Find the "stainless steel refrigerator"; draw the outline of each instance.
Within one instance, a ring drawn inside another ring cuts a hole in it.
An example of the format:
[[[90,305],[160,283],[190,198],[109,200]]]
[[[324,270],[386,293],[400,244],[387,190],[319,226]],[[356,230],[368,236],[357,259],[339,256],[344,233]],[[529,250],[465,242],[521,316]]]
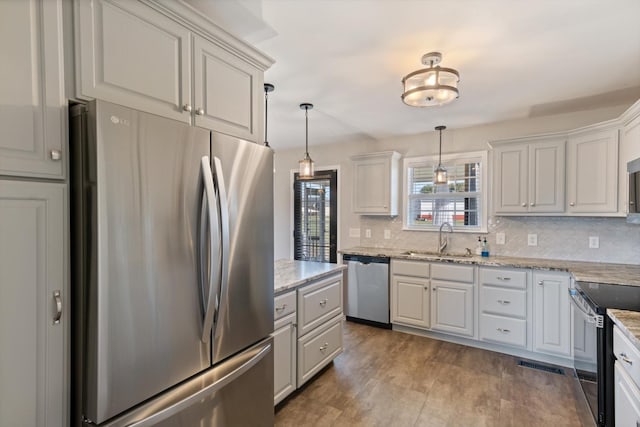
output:
[[[273,160],[270,148],[99,100],[72,107],[70,117],[72,216],[72,289],[74,309],[72,323],[72,425],[127,426],[273,426],[273,270]]]

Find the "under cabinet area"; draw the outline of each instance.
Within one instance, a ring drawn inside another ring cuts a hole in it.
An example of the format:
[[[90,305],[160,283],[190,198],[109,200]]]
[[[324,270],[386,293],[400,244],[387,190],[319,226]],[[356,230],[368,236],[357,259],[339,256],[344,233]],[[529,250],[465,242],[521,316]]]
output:
[[[398,195],[399,164],[400,154],[393,151],[351,156],[353,172],[352,201],[352,211],[357,214],[368,215],[383,215],[394,216],[398,214],[399,193]]]
[[[263,71],[271,65],[271,60],[209,22],[204,31],[202,26],[185,27],[187,22],[200,22],[187,7],[176,3],[169,8],[124,0],[84,0],[75,2],[75,32],[77,69],[76,96],[83,98],[98,98],[249,140],[256,141],[262,137],[263,94]],[[177,16],[188,18],[176,20]]]
[[[343,351],[343,271],[344,267],[333,264],[286,260],[276,261],[276,295],[274,301],[274,405],[280,402],[314,376]],[[278,275],[278,269],[293,271],[299,276],[296,283],[292,285]],[[282,291],[278,291],[278,285],[282,285]]]
[[[528,293],[528,275],[526,270],[484,267],[479,267],[479,274],[479,339],[522,348],[526,348],[528,343],[528,315],[530,311]]]

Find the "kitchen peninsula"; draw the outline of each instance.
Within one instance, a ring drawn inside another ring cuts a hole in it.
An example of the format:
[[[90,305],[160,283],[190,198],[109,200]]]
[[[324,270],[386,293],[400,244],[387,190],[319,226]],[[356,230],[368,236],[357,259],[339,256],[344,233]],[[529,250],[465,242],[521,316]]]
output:
[[[334,264],[291,260],[279,260],[275,262],[274,275],[274,391],[274,404],[278,403],[310,379],[343,351],[343,271],[347,266]]]

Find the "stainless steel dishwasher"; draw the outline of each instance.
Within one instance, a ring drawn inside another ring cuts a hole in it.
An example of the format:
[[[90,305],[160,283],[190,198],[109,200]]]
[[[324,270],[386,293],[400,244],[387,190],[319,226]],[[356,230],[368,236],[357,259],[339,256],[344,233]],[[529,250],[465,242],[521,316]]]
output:
[[[367,256],[344,254],[343,259],[348,266],[348,279],[346,312],[347,320],[363,323],[385,328],[391,328],[389,304],[389,257],[381,257]]]

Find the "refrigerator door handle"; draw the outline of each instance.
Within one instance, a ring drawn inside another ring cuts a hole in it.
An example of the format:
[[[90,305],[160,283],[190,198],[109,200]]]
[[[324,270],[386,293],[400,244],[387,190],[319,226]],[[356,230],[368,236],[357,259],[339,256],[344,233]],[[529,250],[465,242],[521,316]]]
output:
[[[132,423],[126,424],[127,427],[145,427],[152,426],[184,410],[192,405],[201,401],[209,396],[213,395],[251,369],[267,355],[272,351],[272,345],[270,341],[254,349],[246,356],[250,357],[247,361],[245,356],[238,362],[240,366],[228,366],[231,361],[224,364],[223,371],[219,373],[215,371],[222,368],[215,368],[210,374],[216,379],[208,385],[198,391],[179,401],[158,411],[147,417]]]
[[[215,182],[217,190],[219,205],[221,244],[221,263],[220,268],[221,272],[220,276],[219,285],[216,291],[216,304],[214,321],[217,321],[221,307],[225,307],[221,303],[223,296],[226,295],[228,283],[229,253],[229,211],[228,202],[221,161],[218,157],[213,156],[213,172],[215,176]],[[214,336],[215,334],[215,325],[214,327]]]
[[[213,322],[214,312],[213,308],[216,296],[212,291],[214,278],[214,255],[211,246],[215,237],[213,224],[218,221],[214,213],[218,211],[213,203],[216,197],[213,178],[208,155],[201,158],[201,169],[204,186],[204,194],[206,197],[206,204],[202,206],[200,222],[200,281],[202,300],[204,314],[201,341],[205,343],[209,342]],[[209,242],[210,246],[208,252],[209,260],[205,262],[203,255],[205,252],[204,243],[206,239],[205,232],[206,223],[205,216],[209,224]],[[206,285],[208,288],[208,296],[204,291]],[[205,267],[208,261],[208,269]]]

